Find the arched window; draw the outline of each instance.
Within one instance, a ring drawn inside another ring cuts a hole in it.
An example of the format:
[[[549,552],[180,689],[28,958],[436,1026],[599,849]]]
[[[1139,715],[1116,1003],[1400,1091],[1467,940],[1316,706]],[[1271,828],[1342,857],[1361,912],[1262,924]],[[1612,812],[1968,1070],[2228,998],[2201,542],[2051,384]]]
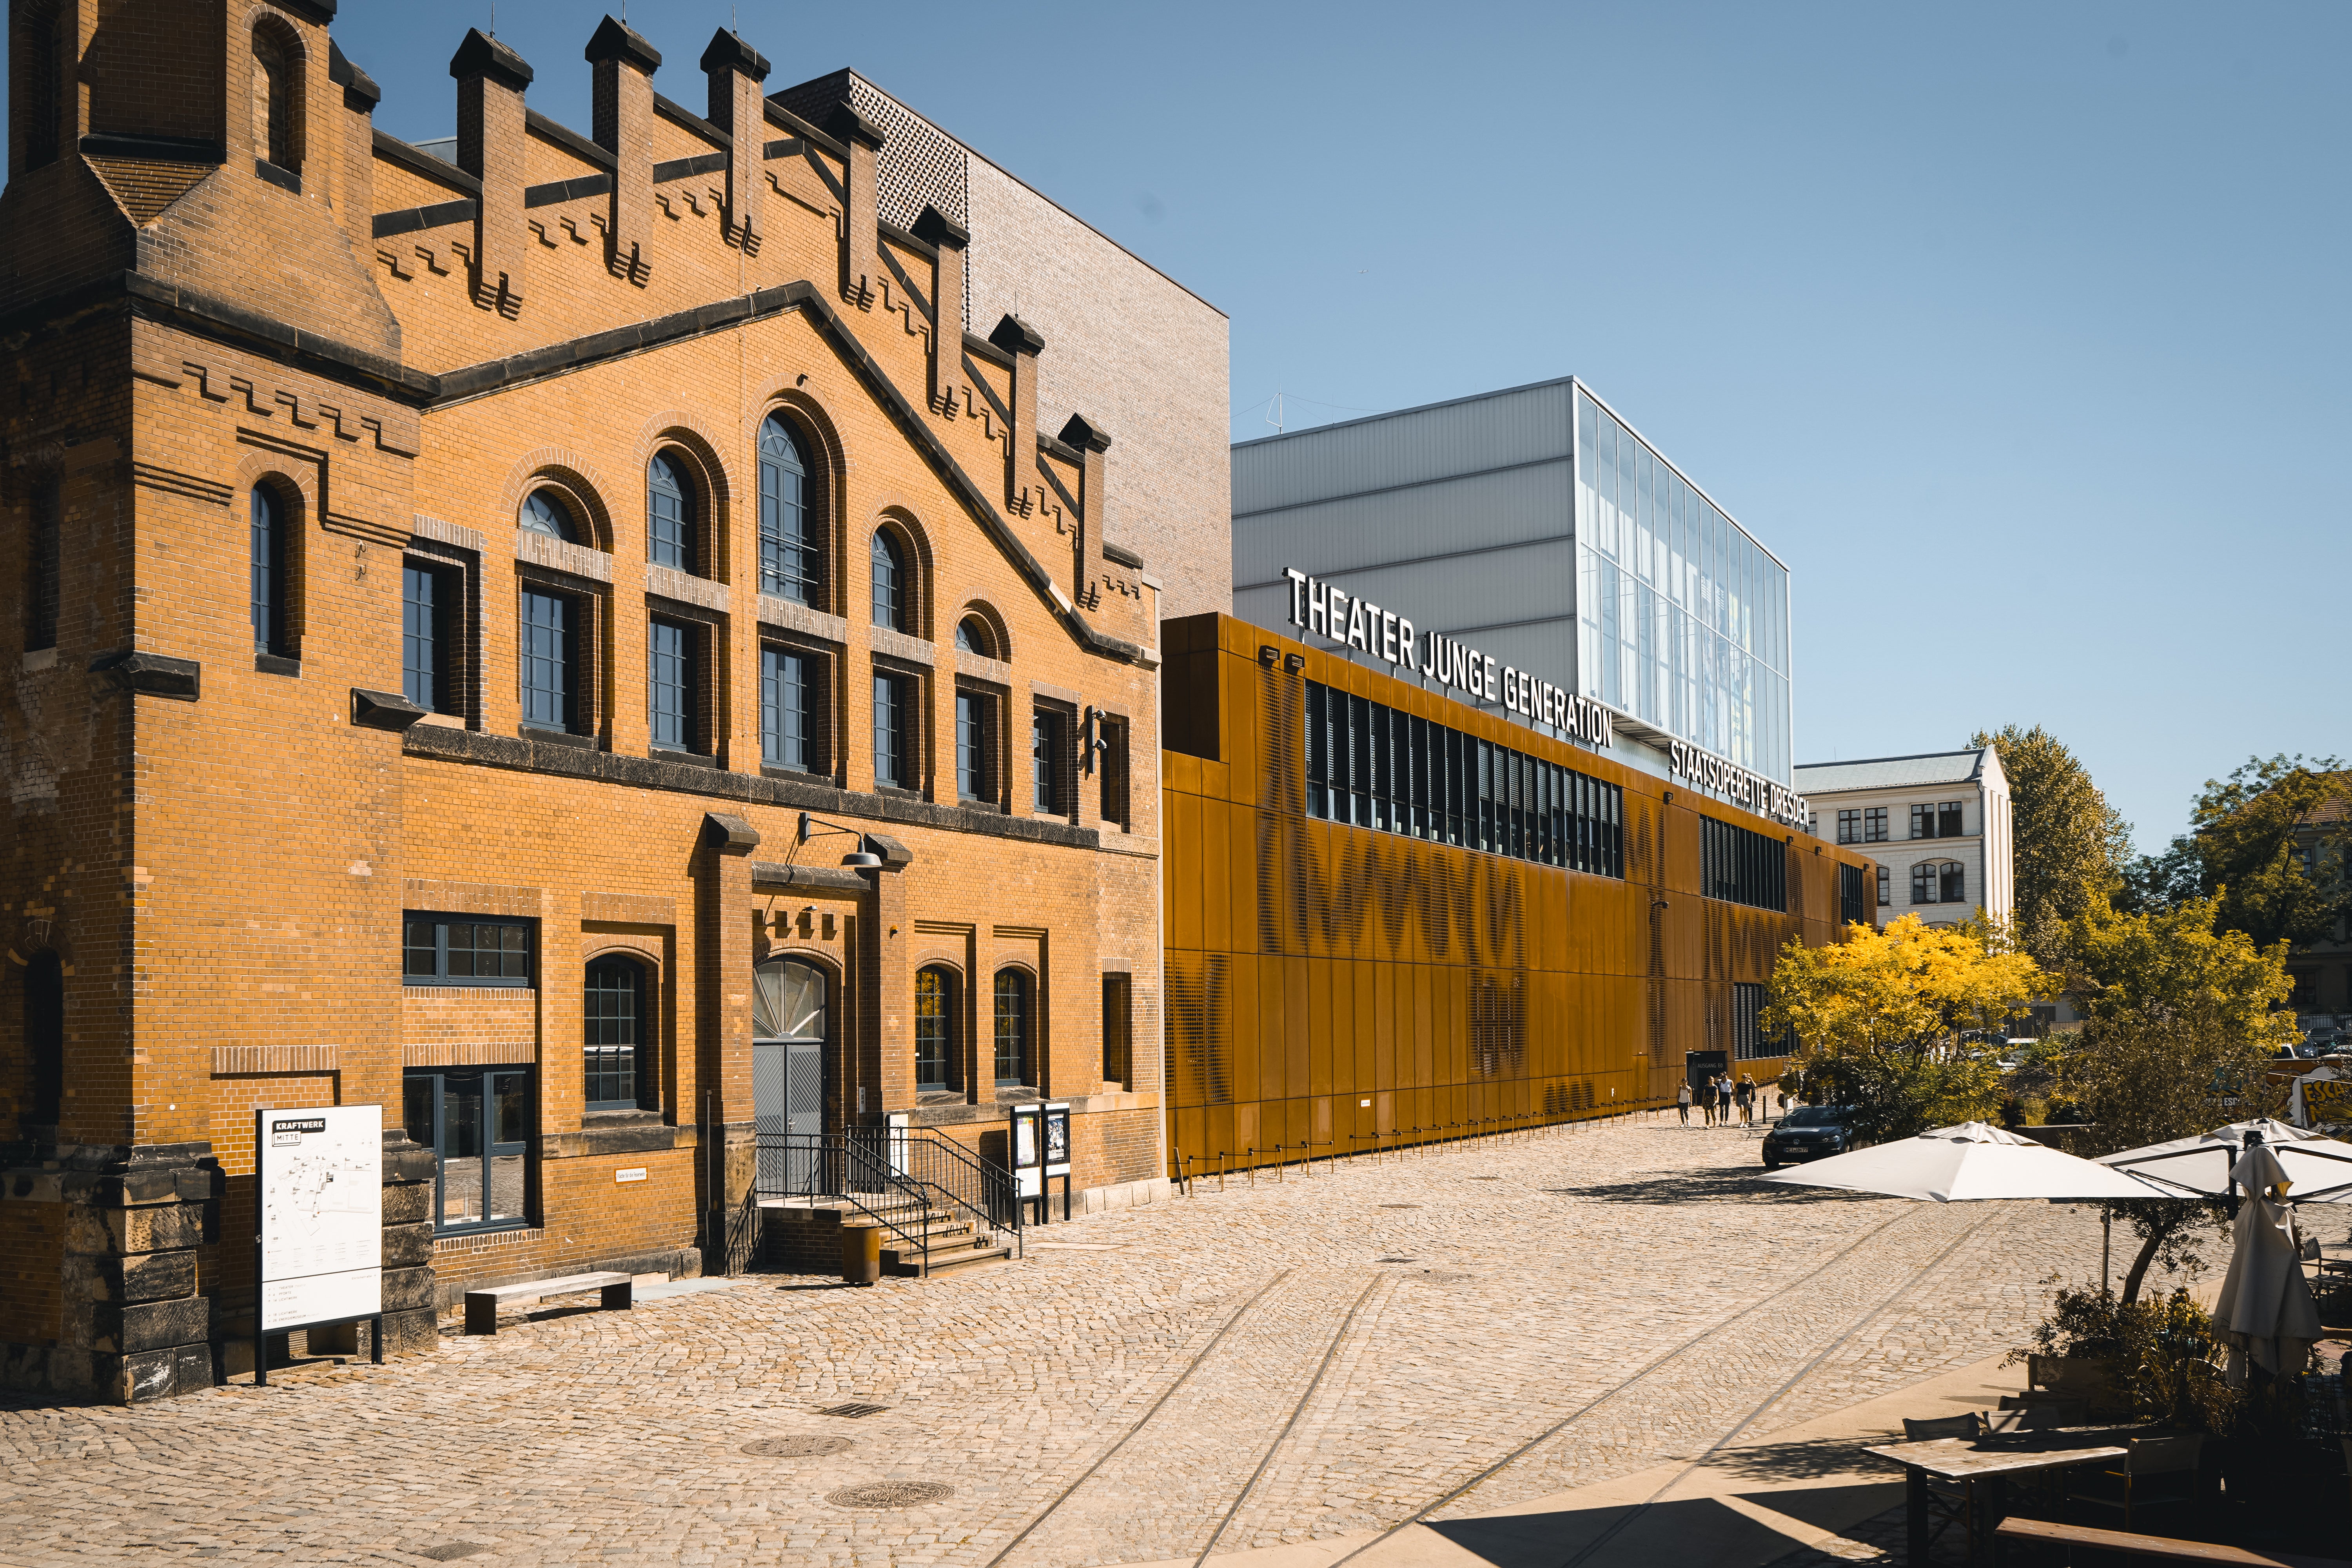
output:
[[[873,533],[870,545],[874,624],[895,631],[909,631],[910,584],[906,568],[904,551],[888,529],[878,529]]]
[[[998,657],[993,631],[982,618],[977,616],[966,616],[958,622],[955,633],[955,646],[959,650],[991,658]]]
[[[292,174],[299,175],[302,162],[300,78],[298,46],[283,36],[281,26],[264,21],[253,33],[252,113],[255,158]]]
[[[794,959],[775,959],[761,964],[756,971],[753,1001],[754,1039],[823,1042],[827,1037],[827,997],[824,973],[812,964]]]
[[[579,542],[577,521],[568,501],[553,489],[543,487],[533,490],[525,498],[518,515],[518,524],[520,529],[569,542]]]
[[[919,970],[915,988],[915,1060],[916,1086],[919,1091],[946,1091],[954,1089],[960,1058],[956,1047],[956,977],[953,972],[934,964]]]
[[[589,1110],[653,1108],[656,1089],[653,1043],[647,1033],[646,987],[642,967],[634,959],[607,956],[587,966],[584,992],[585,1102]]]
[[[998,972],[994,983],[994,1076],[998,1086],[1027,1085],[1034,1081],[1034,1005],[1033,983],[1026,972],[1010,969]]]
[[[822,608],[822,533],[807,515],[809,464],[800,437],[783,418],[772,415],[762,424],[760,441],[760,510],[761,593]]]
[[[29,1083],[21,1121],[24,1126],[54,1128],[60,1120],[63,1093],[64,1040],[64,992],[61,959],[53,950],[32,953],[24,971],[23,1025]]]
[[[1962,903],[1967,901],[1965,865],[1958,861],[1925,861],[1912,868],[1912,904]]]
[[[249,521],[251,612],[256,652],[263,654],[286,655],[289,642],[286,609],[286,508],[280,496],[268,483],[257,483],[251,491]]]
[[[658,453],[649,462],[647,473],[647,521],[648,559],[655,563],[690,573],[696,572],[694,496],[684,465],[672,453]]]

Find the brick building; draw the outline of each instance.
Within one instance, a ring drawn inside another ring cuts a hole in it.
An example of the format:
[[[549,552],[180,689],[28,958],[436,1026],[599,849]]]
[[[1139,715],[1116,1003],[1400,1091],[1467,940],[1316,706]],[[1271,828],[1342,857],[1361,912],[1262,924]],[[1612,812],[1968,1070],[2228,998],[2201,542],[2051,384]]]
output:
[[[704,51],[698,110],[656,91],[658,54],[610,17],[588,39],[595,121],[583,135],[528,108],[531,65],[477,31],[456,50],[459,126],[447,160],[373,130],[377,86],[330,41],[333,0],[18,1],[11,9],[9,183],[0,203],[5,555],[23,662],[0,707],[9,791],[0,1074],[0,1383],[139,1399],[210,1384],[251,1327],[254,1108],[373,1102],[385,1107],[385,1339],[400,1350],[465,1286],[598,1267],[694,1272],[741,1233],[761,1125],[835,1133],[891,1119],[978,1152],[1024,1098],[1072,1100],[1077,1187],[1097,1204],[1148,1200],[1160,1184],[1158,582],[1111,530],[1125,481],[1116,419],[1041,391],[1107,384],[1034,324],[1001,313],[969,333],[958,302],[1000,297],[1033,237],[1063,279],[1096,236],[971,233],[1005,207],[886,204],[892,132],[840,94],[804,115],[763,90],[769,62],[727,31]],[[1182,419],[1223,421],[1223,319],[1161,279],[1171,355],[1194,359]],[[1198,504],[1165,474],[1141,525]],[[965,278],[984,242],[995,280]]]

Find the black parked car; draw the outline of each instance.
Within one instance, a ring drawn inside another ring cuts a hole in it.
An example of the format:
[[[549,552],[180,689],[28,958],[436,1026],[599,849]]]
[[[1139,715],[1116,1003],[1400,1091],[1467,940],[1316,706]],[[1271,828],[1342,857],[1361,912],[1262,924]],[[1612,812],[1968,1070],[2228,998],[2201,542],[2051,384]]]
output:
[[[1784,1163],[1799,1163],[1844,1152],[1856,1146],[1850,1124],[1854,1108],[1832,1106],[1802,1106],[1788,1111],[1765,1137],[1762,1152],[1763,1164],[1769,1171]]]

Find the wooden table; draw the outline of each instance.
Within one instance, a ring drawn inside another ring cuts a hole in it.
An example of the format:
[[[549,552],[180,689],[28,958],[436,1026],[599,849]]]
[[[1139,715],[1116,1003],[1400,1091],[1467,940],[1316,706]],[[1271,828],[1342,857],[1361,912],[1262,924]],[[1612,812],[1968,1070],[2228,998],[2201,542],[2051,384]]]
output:
[[[1928,1558],[1929,1524],[1928,1485],[1930,1479],[1962,1484],[1965,1489],[1964,1518],[1970,1563],[1989,1560],[1999,1549],[1993,1531],[2005,1514],[2007,1483],[2012,1477],[2126,1458],[2127,1447],[2098,1442],[2095,1436],[2073,1436],[2062,1429],[2023,1436],[1997,1436],[1988,1439],[1953,1438],[1903,1442],[1869,1447],[1864,1452],[1903,1466],[1906,1471],[1907,1563],[1925,1565]]]

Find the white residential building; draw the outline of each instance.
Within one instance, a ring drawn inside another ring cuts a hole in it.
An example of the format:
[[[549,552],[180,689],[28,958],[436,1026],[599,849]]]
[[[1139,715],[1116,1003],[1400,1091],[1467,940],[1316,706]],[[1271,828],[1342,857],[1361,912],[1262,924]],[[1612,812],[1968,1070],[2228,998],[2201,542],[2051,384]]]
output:
[[[1956,923],[1980,910],[1989,916],[2008,920],[2014,907],[2013,837],[2009,787],[1995,750],[1988,748],[1800,766],[1794,770],[1795,789],[1808,800],[1816,836],[1856,847],[1878,861],[1877,925],[1913,912],[1933,926]]]

